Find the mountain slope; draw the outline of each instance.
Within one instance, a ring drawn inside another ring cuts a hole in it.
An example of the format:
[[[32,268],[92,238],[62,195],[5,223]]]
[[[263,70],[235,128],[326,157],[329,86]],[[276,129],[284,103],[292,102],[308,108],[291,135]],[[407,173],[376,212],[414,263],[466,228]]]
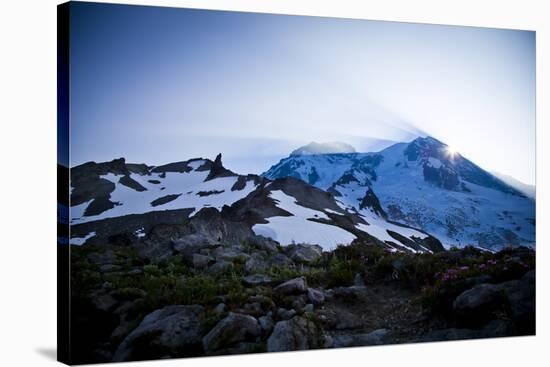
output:
[[[536,199],[536,189],[535,185],[530,185],[520,181],[508,175],[503,174],[496,172],[492,172],[492,174],[508,185],[514,188],[522,193],[528,197],[532,199]]]
[[[291,156],[282,160],[262,175],[270,179],[289,176],[300,179],[334,194],[339,200],[366,216],[374,212],[392,222],[400,222],[423,230],[434,235],[448,247],[453,245],[460,246],[471,244],[493,249],[509,245],[535,245],[535,204],[533,200],[458,154],[450,151],[446,145],[431,137],[416,139],[409,143],[397,143],[377,153],[362,153]],[[365,210],[365,204],[368,200],[375,205]]]
[[[246,241],[255,236],[269,237],[284,246],[294,242],[318,244],[327,250],[359,240],[383,246],[392,251],[426,252],[443,250],[441,244],[434,238],[423,232],[389,223],[373,211],[370,216],[358,213],[354,208],[346,207],[331,194],[299,180],[287,178],[272,181],[255,175],[239,175],[223,168],[220,155],[213,161],[206,159],[194,159],[155,167],[145,165],[129,164],[123,159],[102,163],[88,163],[71,169],[71,243],[77,245],[89,242],[100,243],[122,234],[146,240],[163,224],[174,224],[196,228],[192,232],[215,242],[232,241]],[[384,230],[391,227],[391,234]]]

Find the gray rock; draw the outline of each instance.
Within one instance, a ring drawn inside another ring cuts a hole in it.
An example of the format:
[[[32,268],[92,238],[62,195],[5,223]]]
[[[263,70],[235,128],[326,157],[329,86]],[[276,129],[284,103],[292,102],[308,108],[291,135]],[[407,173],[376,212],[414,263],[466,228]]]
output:
[[[308,288],[307,291],[307,295],[309,302],[313,303],[315,305],[320,305],[324,303],[325,301],[325,296],[323,292],[319,290],[312,288]]]
[[[249,245],[259,250],[261,250],[265,251],[269,253],[277,253],[278,251],[278,243],[268,238],[261,236],[252,236],[248,241]]]
[[[267,296],[261,295],[253,295],[248,298],[248,302],[251,303],[259,303],[261,306],[263,310],[270,310],[275,308],[275,304],[272,299]]]
[[[480,284],[460,294],[455,300],[453,304],[453,309],[456,317],[459,324],[469,326],[481,326],[493,318],[496,310],[503,308],[505,301],[502,290],[497,286],[492,284]]]
[[[346,347],[377,345],[387,344],[389,341],[390,331],[386,329],[379,329],[366,334],[341,335],[333,336],[332,341],[331,347],[337,348]]]
[[[192,255],[192,264],[194,268],[201,269],[207,268],[209,264],[215,260],[210,256],[209,256],[196,253]]]
[[[258,274],[252,274],[254,275],[250,275],[243,278],[243,284],[246,286],[252,287],[257,286],[270,285],[273,283],[273,279],[270,277],[266,275]]]
[[[268,315],[262,316],[258,319],[259,324],[262,330],[265,334],[269,334],[272,331],[274,323],[270,312]]]
[[[508,301],[509,307],[509,315],[514,323],[518,332],[522,334],[532,334],[535,330],[535,315],[536,301],[535,292],[536,294],[535,284],[534,271],[530,271],[523,276],[520,280],[510,281],[496,285],[496,287],[504,293]]]
[[[207,352],[229,347],[240,342],[253,341],[261,334],[261,329],[256,318],[248,315],[230,313],[227,317],[221,320],[202,340],[203,347]]]
[[[301,298],[297,298],[292,301],[292,308],[297,311],[302,311],[306,304],[304,300]]]
[[[308,264],[313,262],[321,258],[322,254],[322,249],[319,245],[297,244],[286,246],[285,250],[286,254],[294,261],[298,263]]]
[[[220,315],[226,312],[227,307],[226,307],[225,303],[219,303],[219,304],[215,306],[213,310],[214,314],[219,315]]]
[[[280,295],[286,295],[297,294],[305,292],[307,289],[306,281],[304,277],[298,277],[300,278],[295,278],[285,282],[274,288],[273,292]]]
[[[281,253],[278,253],[273,255],[270,259],[270,261],[271,265],[279,267],[290,267],[294,266],[294,264],[292,260],[287,256]]]
[[[181,253],[185,256],[192,256],[193,253],[196,253],[205,248],[211,248],[213,249],[222,245],[217,241],[216,241],[210,237],[203,234],[195,233],[183,236],[173,241],[173,246],[175,250]]]
[[[216,249],[212,251],[212,255],[216,258],[217,261],[224,260],[232,262],[237,259],[242,259],[245,261],[251,256],[243,252],[242,252],[240,248],[220,246],[216,248]]]
[[[162,358],[166,356],[180,357],[197,355],[201,353],[201,338],[203,331],[204,307],[196,305],[189,306],[169,306],[153,312],[146,316],[136,329],[131,332],[123,341],[117,349],[113,358],[115,362],[148,358]],[[148,348],[142,348],[145,344]]]
[[[281,321],[276,324],[272,333],[267,341],[267,351],[270,352],[304,350],[316,348],[321,346],[318,329],[314,323],[304,318],[296,316],[290,320]]]
[[[277,318],[280,320],[286,320],[290,319],[296,315],[296,311],[293,309],[288,310],[283,308],[279,308],[277,311]]]

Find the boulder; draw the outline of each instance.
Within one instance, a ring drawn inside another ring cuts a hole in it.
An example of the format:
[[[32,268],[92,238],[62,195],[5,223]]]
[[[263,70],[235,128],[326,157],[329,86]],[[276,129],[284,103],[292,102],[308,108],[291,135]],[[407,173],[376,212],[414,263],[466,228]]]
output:
[[[202,269],[207,268],[210,263],[214,261],[214,259],[210,256],[195,253],[195,254],[192,255],[192,264],[194,268],[198,269]]]
[[[267,296],[263,295],[253,295],[248,298],[248,302],[257,302],[261,304],[262,308],[267,310],[275,308],[275,304],[271,298]]]
[[[220,303],[214,307],[213,312],[216,315],[221,315],[225,313],[227,308],[227,307],[225,303]]]
[[[280,320],[288,320],[295,316],[296,315],[296,311],[294,309],[290,309],[280,308],[277,311],[277,318]]]
[[[304,277],[298,277],[300,278],[295,278],[287,281],[274,288],[273,291],[275,294],[282,295],[288,295],[297,294],[301,293],[306,292],[307,288],[306,281]]]
[[[314,262],[322,257],[322,249],[319,245],[297,244],[293,244],[286,247],[285,250],[286,254],[294,261],[298,263],[307,264]]]
[[[315,305],[320,305],[324,303],[325,301],[325,297],[323,292],[319,290],[312,288],[308,288],[307,291],[307,295],[309,302],[310,302]]]
[[[305,306],[306,305],[306,301],[300,297],[298,297],[294,299],[291,304],[292,308],[298,312],[301,312]]]
[[[453,310],[457,320],[460,325],[469,326],[479,326],[483,325],[493,318],[496,311],[504,308],[506,301],[500,287],[492,284],[481,284],[465,291],[458,296],[453,303]]]
[[[249,238],[248,243],[251,246],[259,250],[261,250],[265,251],[269,253],[277,253],[278,251],[278,244],[277,242],[272,240],[272,239],[261,236],[256,235]]]
[[[267,341],[267,351],[269,352],[288,351],[312,349],[321,347],[322,344],[319,336],[320,332],[314,323],[300,316],[296,316],[289,320],[279,321],[275,326],[272,333]]]
[[[257,319],[252,316],[234,313],[230,313],[229,315],[220,321],[218,323],[211,331],[206,334],[202,340],[202,343],[205,351],[209,352],[224,348],[227,348],[238,343],[248,341],[254,341],[261,333],[261,329]]]
[[[204,307],[197,305],[188,306],[170,306],[154,311],[146,316],[136,329],[129,334],[118,347],[113,358],[114,362],[133,360],[162,358],[168,356],[174,357],[195,356],[202,353],[201,338],[203,333]]]
[[[509,307],[509,315],[515,326],[516,331],[521,335],[535,333],[535,325],[536,321],[535,317],[536,301],[536,294],[534,272],[534,270],[525,274],[522,279],[518,280],[505,282],[497,285],[497,288],[501,290],[505,295],[507,299]]]
[[[194,233],[183,236],[173,241],[173,248],[182,254],[186,257],[191,257],[193,253],[195,253],[204,248],[215,248],[221,245],[218,241],[214,241],[211,237],[198,233]]]
[[[240,248],[233,247],[219,246],[210,253],[214,256],[217,261],[224,260],[232,262],[232,261],[237,260],[243,259],[245,261],[251,256],[241,251]]]
[[[278,267],[291,267],[295,266],[295,265],[291,259],[287,256],[281,253],[277,253],[272,256],[271,256],[269,260],[271,265]]]
[[[272,330],[274,325],[273,319],[270,312],[268,315],[262,316],[258,319],[259,324],[262,330],[265,334],[269,334]]]

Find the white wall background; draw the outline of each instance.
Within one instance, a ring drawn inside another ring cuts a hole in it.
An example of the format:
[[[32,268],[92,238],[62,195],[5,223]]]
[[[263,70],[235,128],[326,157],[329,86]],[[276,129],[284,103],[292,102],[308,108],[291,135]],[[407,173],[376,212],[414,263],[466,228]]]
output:
[[[56,1],[49,0],[21,1],[14,0],[1,2],[0,19],[0,114],[1,200],[0,225],[0,366],[40,366],[55,364],[56,332],[56,220],[55,216],[56,186]],[[346,349],[330,351],[302,352],[132,363],[126,366],[266,366],[297,365],[322,366],[347,365],[468,366],[537,366],[549,362],[546,350],[550,344],[550,314],[548,288],[550,262],[548,220],[549,206],[547,158],[550,154],[548,127],[550,92],[550,11],[545,8],[545,0],[502,1],[494,0],[387,0],[383,1],[349,0],[328,1],[314,0],[231,0],[133,1],[136,5],[143,4],[327,16],[509,28],[537,30],[537,219],[538,250],[537,323],[538,336],[532,337]]]

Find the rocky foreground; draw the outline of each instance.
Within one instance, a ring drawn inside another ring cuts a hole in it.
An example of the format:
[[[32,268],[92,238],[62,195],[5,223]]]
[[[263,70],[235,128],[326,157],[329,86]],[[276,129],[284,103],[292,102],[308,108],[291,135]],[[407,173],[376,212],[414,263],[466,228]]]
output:
[[[151,249],[140,248],[130,237],[116,236],[106,245],[71,246],[72,330],[72,358],[74,363],[86,363],[314,349],[535,334],[535,252],[525,248],[507,249],[495,254],[471,248],[457,249],[431,254],[390,253],[377,246],[357,242],[326,253],[318,246],[295,244],[285,247],[259,236],[229,246],[214,242],[184,239],[173,241],[173,255],[160,257]],[[69,251],[69,246],[58,246],[59,251]]]

